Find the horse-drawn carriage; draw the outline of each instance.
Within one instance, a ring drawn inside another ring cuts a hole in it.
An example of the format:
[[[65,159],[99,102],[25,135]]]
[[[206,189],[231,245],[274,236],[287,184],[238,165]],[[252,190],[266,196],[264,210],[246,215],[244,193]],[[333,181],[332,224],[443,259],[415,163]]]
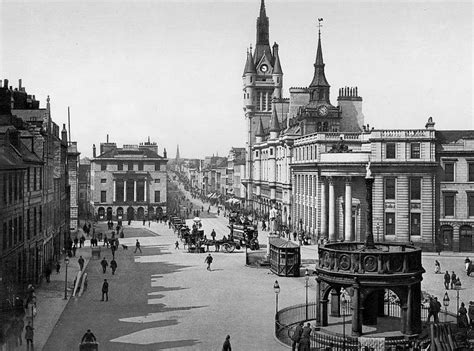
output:
[[[248,223],[240,224],[233,223],[229,225],[230,230],[229,239],[239,244],[239,246],[246,246],[252,250],[258,250],[259,248],[258,235],[258,231],[256,226]]]

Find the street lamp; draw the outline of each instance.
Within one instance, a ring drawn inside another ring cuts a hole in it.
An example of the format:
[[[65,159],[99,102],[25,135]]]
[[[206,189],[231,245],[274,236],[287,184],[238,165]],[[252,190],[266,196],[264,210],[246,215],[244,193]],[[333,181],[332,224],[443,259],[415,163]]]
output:
[[[447,292],[446,291],[443,299],[443,304],[445,308],[445,323],[447,320],[447,308],[449,305],[450,300]]]
[[[341,292],[340,296],[341,296],[342,309],[343,313],[342,312],[343,324],[343,350],[345,350],[345,317],[347,300],[344,289],[342,289]]]
[[[379,235],[380,225],[377,221],[376,227],[377,233],[377,242],[379,242]]]
[[[305,274],[305,282],[306,300],[305,308],[306,312],[306,320],[308,320],[308,288],[309,276],[309,272],[307,268],[306,267]]]
[[[273,286],[276,298],[276,314],[278,311],[278,295],[280,292],[280,288],[279,284],[277,280],[275,280],[274,287]]]
[[[68,299],[67,292],[67,274],[68,270],[69,258],[67,257],[66,256],[64,261],[66,266],[65,276],[65,280],[64,295],[64,299],[66,300]]]
[[[458,318],[459,312],[459,291],[461,288],[461,284],[459,280],[457,280],[454,286],[455,289],[457,294],[457,304],[456,315]]]

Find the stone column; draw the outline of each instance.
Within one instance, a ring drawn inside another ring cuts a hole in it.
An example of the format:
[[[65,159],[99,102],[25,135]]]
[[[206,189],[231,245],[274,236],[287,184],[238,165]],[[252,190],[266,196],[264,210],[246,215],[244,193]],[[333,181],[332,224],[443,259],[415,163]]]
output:
[[[413,316],[413,294],[412,285],[409,285],[408,288],[407,306],[406,315],[406,323],[405,334],[409,335],[413,334],[412,328]]]
[[[323,238],[328,239],[327,222],[327,202],[326,197],[327,199],[326,192],[326,181],[324,177],[321,177],[321,197],[320,201],[321,201],[320,205],[321,213],[321,220],[320,225],[321,235],[320,233],[321,238]]]
[[[321,300],[321,326],[328,326],[328,308],[327,303],[328,305],[328,299],[325,299]]]
[[[145,203],[147,200],[147,196],[148,198],[147,193],[147,181],[145,178],[144,183],[144,199]]]
[[[321,324],[321,310],[320,291],[321,281],[320,279],[316,279],[316,297],[315,301],[316,305],[316,326],[320,326]]]
[[[362,325],[360,315],[360,286],[357,282],[353,284],[352,308],[352,336],[354,337],[358,337],[362,335]]]
[[[136,197],[137,193],[137,184],[136,180],[133,181],[134,187],[134,196],[133,200],[134,202],[138,201],[136,199],[137,195]]]
[[[127,182],[128,181],[124,180],[124,202],[128,201],[127,200],[127,189],[126,184],[127,186]]]
[[[332,290],[331,293],[331,316],[334,317],[340,317],[340,293],[334,290]]]
[[[116,202],[116,181],[114,178],[113,183],[113,202]]]
[[[354,239],[352,235],[352,196],[351,179],[352,178],[348,177],[345,180],[345,241],[353,241]]]
[[[334,180],[331,176],[331,178],[329,178],[329,230],[328,228],[329,234],[329,242],[334,242],[336,241],[335,220],[335,193],[334,184]]]

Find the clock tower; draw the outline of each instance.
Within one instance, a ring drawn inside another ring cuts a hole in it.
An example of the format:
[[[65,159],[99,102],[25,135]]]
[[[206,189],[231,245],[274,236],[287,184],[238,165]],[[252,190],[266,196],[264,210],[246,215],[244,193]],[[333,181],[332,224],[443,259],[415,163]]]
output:
[[[242,182],[246,185],[248,205],[251,203],[252,183],[252,170],[253,166],[252,153],[252,147],[256,141],[256,131],[261,120],[263,128],[263,132],[268,132],[273,108],[275,101],[280,101],[282,98],[283,74],[279,57],[279,46],[275,42],[271,48],[269,41],[269,19],[266,14],[265,1],[261,0],[259,17],[256,22],[256,44],[254,49],[250,48],[247,52],[246,62],[242,78],[243,82],[244,114],[247,124],[246,161],[246,173]]]

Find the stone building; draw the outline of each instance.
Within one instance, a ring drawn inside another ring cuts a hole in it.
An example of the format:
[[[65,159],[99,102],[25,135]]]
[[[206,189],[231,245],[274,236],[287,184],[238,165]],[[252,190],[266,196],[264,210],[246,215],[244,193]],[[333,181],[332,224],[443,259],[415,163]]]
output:
[[[90,159],[86,157],[79,160],[78,183],[78,217],[79,221],[83,221],[82,223],[88,222],[92,220],[94,211],[93,207],[91,203],[92,196],[91,191],[91,185],[90,181],[91,177],[91,164]]]
[[[474,130],[463,130],[443,131],[436,131],[436,157],[438,168],[436,185],[437,189],[437,196],[435,209],[439,239],[437,243],[442,250],[472,252],[474,251],[474,239],[473,235],[474,221]]]
[[[79,154],[77,147],[77,142],[68,142],[67,162],[68,170],[68,181],[70,188],[70,223],[69,227],[71,232],[76,232],[79,227]],[[63,131],[65,131],[65,125],[63,125]]]
[[[58,258],[66,238],[69,237],[69,188],[67,170],[67,133],[60,136],[59,127],[52,121],[48,96],[46,108],[42,108],[34,96],[27,94],[20,80],[18,88],[9,87],[6,78],[0,86],[0,282],[0,291],[21,296],[28,283],[39,284],[46,265]]]
[[[97,156],[95,145],[93,147],[93,158],[91,162],[91,190],[94,209],[94,216],[99,220],[135,220],[152,219],[166,214],[167,192],[167,160],[165,152],[162,157],[158,153],[158,145],[149,141],[135,145],[124,145],[119,149],[116,144],[109,141],[107,136],[107,143],[100,143],[100,152]]]

